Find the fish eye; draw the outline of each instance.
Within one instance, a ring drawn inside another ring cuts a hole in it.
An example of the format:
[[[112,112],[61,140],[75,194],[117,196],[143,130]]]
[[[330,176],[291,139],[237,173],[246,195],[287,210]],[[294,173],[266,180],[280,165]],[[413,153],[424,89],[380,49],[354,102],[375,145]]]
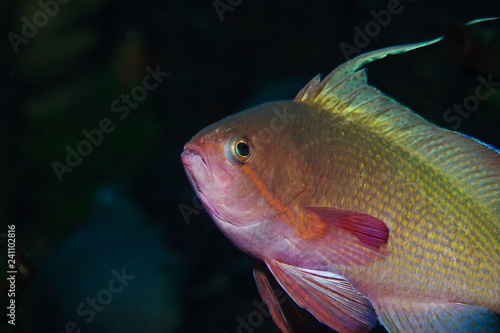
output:
[[[239,137],[235,138],[230,138],[226,143],[226,156],[233,164],[240,165],[244,164],[249,162],[252,157],[253,153],[253,147],[251,143],[247,138],[243,137]]]
[[[235,146],[235,150],[239,157],[245,159],[249,157],[250,153],[250,148],[247,143],[243,141],[239,141]]]

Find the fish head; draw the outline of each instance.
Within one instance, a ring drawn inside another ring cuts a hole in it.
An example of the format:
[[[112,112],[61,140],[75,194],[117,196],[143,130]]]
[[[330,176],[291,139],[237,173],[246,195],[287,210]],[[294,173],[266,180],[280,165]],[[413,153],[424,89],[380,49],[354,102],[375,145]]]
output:
[[[299,195],[304,186],[297,168],[297,161],[290,144],[291,136],[286,126],[292,126],[296,117],[295,102],[285,101],[268,103],[230,116],[202,130],[185,145],[181,158],[186,172],[191,184],[207,210],[216,223],[225,223],[240,227],[255,224],[274,217]]]

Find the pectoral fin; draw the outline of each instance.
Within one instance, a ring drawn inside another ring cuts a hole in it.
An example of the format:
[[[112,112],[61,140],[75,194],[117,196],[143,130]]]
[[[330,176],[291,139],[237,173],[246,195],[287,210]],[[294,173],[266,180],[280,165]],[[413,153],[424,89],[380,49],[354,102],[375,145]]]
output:
[[[384,222],[370,215],[365,214],[352,211],[343,210],[327,207],[306,207],[305,209],[316,214],[321,220],[323,222],[329,225],[333,225],[348,230],[357,236],[358,239],[365,244],[368,244],[377,247],[384,245],[388,242],[389,236],[389,230]]]
[[[356,265],[367,265],[377,261],[384,260],[387,255],[387,244],[389,240],[390,230],[384,222],[377,218],[367,214],[348,210],[343,210],[330,207],[303,207],[300,214],[306,222],[306,232],[298,233],[299,237],[305,242],[311,242],[314,249],[320,252],[323,259],[327,260],[334,264],[338,264],[347,266]]]
[[[281,286],[291,297],[298,305],[306,309],[316,317],[319,321],[340,332],[368,332],[375,326],[377,322],[375,310],[369,301],[364,297],[343,277],[333,273],[300,268],[274,260],[267,260],[266,263],[269,269]]]
[[[464,332],[500,332],[500,319],[493,313],[482,307],[458,303],[411,303],[391,300],[373,303],[381,323],[390,333],[433,332],[445,333]]]
[[[331,329],[319,322],[311,313],[297,305],[283,289],[275,279],[267,267],[263,262],[257,261],[254,266],[254,276],[261,296],[267,305],[274,321],[283,333],[324,333],[331,332]]]

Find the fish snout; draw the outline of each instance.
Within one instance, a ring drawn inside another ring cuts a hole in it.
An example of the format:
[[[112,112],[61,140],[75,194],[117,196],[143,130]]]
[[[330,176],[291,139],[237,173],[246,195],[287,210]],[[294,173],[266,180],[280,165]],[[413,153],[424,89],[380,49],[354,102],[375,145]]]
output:
[[[209,170],[206,158],[206,154],[204,150],[200,144],[194,139],[185,144],[181,157],[181,160],[183,164],[185,171],[190,183],[195,191],[198,193],[200,192],[200,185],[199,181],[206,182],[209,177]]]
[[[185,167],[190,168],[196,163],[197,164],[201,163],[206,170],[208,167],[205,150],[202,147],[200,142],[194,138],[192,140],[185,144],[183,151],[181,155],[181,160]]]

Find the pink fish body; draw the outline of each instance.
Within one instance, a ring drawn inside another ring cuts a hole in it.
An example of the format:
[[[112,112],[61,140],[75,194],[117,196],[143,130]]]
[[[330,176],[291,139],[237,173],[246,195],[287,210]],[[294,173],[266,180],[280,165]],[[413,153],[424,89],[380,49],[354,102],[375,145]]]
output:
[[[301,332],[300,327],[311,326],[310,317],[296,315],[305,309],[321,322],[340,332],[368,332],[379,322],[390,332],[500,332],[500,153],[473,139],[434,126],[367,84],[365,72],[358,67],[390,54],[405,52],[439,41],[390,48],[364,54],[337,68],[322,81],[317,76],[303,88],[294,100],[268,103],[228,117],[204,129],[185,145],[182,160],[189,180],[215,223],[238,247],[258,260],[254,273],[260,293],[268,305],[274,320],[283,332]],[[286,306],[277,301],[273,292],[275,286],[284,289],[291,299]]]

